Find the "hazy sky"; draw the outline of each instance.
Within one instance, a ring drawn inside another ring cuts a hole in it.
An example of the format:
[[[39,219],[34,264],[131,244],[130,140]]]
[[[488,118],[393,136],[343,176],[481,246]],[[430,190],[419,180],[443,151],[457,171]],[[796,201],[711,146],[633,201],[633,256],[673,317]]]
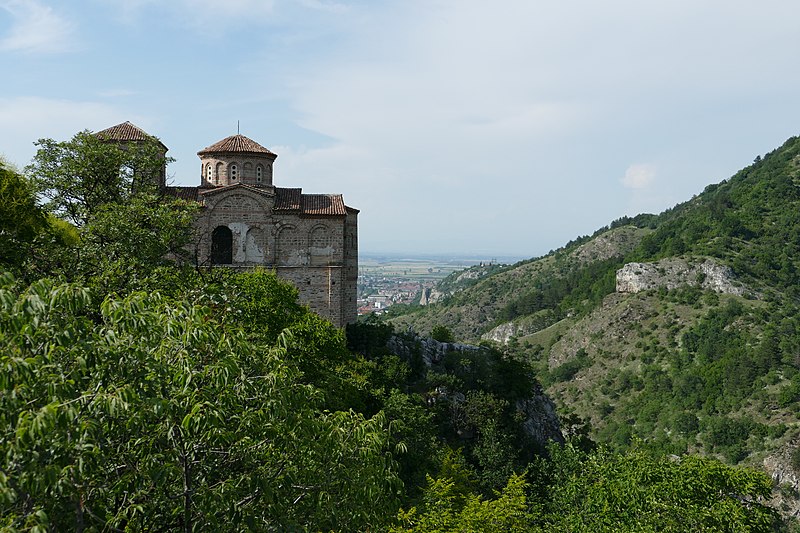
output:
[[[200,165],[195,152],[241,129],[242,133],[276,152],[275,184],[317,193],[342,192],[347,204],[360,209],[360,247],[363,252],[451,252],[476,255],[538,256],[621,216],[660,211],[725,178],[800,131],[800,3],[796,0],[604,0],[519,1],[427,0],[380,1],[275,0],[0,0],[0,155],[22,167],[31,160],[38,137],[66,140],[82,129],[97,131],[128,119],[161,139],[177,160],[168,171],[176,185],[199,185]]]

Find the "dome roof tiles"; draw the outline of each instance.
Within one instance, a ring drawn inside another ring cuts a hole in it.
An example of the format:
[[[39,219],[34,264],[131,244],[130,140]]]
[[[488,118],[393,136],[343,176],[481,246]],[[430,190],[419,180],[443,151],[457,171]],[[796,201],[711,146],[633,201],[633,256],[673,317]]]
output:
[[[207,154],[220,153],[242,153],[261,154],[275,156],[276,154],[249,138],[240,134],[230,136],[215,143],[198,152],[200,156]]]
[[[119,124],[100,131],[94,135],[98,138],[107,141],[128,142],[132,142],[153,140],[157,141],[160,145],[166,149],[165,145],[155,137],[149,134],[142,129],[128,121]]]

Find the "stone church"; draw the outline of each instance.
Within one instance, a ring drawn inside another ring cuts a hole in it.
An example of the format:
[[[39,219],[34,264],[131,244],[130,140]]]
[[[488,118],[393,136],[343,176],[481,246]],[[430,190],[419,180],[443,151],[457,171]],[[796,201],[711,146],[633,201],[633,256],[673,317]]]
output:
[[[259,266],[274,270],[278,276],[293,283],[299,291],[300,300],[312,310],[340,327],[355,320],[358,265],[357,209],[346,206],[341,194],[306,194],[299,188],[276,187],[273,183],[274,165],[277,155],[246,136],[238,134],[223,139],[199,151],[200,165],[200,185],[193,187],[167,187],[164,171],[160,177],[160,186],[169,194],[199,203],[201,208],[195,223],[197,260],[199,264],[232,268],[251,268]],[[98,137],[123,143],[138,142],[154,138],[128,121],[97,133]],[[160,143],[165,156],[168,148]]]

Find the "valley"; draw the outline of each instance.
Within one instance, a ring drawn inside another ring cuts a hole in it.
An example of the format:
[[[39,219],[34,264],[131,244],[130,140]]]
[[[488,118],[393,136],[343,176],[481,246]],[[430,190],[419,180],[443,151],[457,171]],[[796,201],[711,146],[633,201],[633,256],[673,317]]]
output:
[[[586,435],[594,441],[621,452],[641,448],[667,455],[699,454],[766,471],[780,488],[779,505],[788,515],[800,511],[800,323],[800,140],[794,138],[729,179],[706,188],[701,194],[658,215],[624,217],[547,255],[488,272],[463,284],[454,282],[471,270],[454,273],[432,289],[442,295],[432,305],[413,307],[391,320],[395,328],[427,335],[436,328],[447,327],[458,341],[493,345],[511,359],[529,363],[549,396],[555,401],[565,432]]]

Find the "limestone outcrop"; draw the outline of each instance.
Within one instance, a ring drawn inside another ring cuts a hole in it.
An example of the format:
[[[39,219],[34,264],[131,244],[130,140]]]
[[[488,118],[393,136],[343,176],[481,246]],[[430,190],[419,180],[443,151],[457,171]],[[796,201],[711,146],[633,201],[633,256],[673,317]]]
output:
[[[424,306],[436,303],[441,301],[445,298],[446,294],[434,288],[427,287],[422,289],[420,299],[419,305]]]
[[[488,340],[502,344],[507,344],[511,338],[520,336],[520,328],[513,322],[506,322],[481,335],[481,340]]]
[[[530,315],[517,318],[512,321],[501,324],[480,336],[482,340],[487,340],[503,344],[508,344],[513,337],[520,338],[537,332],[551,325],[557,321],[556,313],[550,309],[544,309]]]
[[[418,353],[427,367],[433,367],[440,364],[448,353],[453,352],[477,352],[483,350],[479,346],[457,343],[440,342],[430,338],[421,337],[411,332],[400,335],[395,335],[391,336],[387,344],[387,348],[393,353],[409,361],[411,361]]]
[[[662,288],[673,289],[683,286],[693,286],[721,293],[743,296],[747,291],[742,284],[737,282],[731,269],[710,259],[694,261],[678,258],[671,258],[651,263],[628,263],[616,272],[616,291],[623,293],[635,293],[646,290]]]
[[[786,497],[785,493],[796,494],[800,491],[800,476],[792,466],[792,453],[797,449],[798,443],[795,441],[766,457],[763,462],[763,468],[772,478],[776,486],[784,488],[773,492],[770,504],[781,510],[783,516],[800,517],[800,501],[795,497]]]
[[[538,383],[530,398],[516,401],[517,412],[520,416],[523,429],[526,435],[530,436],[540,447],[545,447],[551,440],[560,443],[565,442],[561,429],[554,402],[544,393]]]

